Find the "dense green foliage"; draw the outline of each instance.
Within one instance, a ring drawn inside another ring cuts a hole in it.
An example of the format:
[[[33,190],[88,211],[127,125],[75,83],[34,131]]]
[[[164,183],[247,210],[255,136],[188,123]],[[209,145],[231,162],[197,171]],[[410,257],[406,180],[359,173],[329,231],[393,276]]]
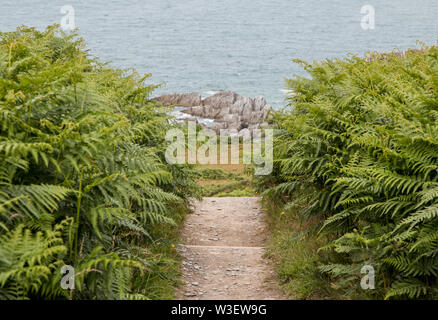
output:
[[[216,168],[204,167],[199,167],[201,168],[197,168],[196,175],[198,179],[207,180],[231,180],[240,181],[245,179],[242,175],[221,169]]]
[[[298,212],[300,217],[309,223],[307,234],[327,238],[327,244],[318,250],[328,252],[320,259],[319,271],[327,275],[334,288],[338,288],[339,293],[350,298],[382,298],[391,299],[420,298],[438,299],[438,48],[432,47],[399,54],[373,55],[366,59],[355,57],[310,64],[300,61],[310,76],[287,80],[287,85],[295,94],[289,98],[289,108],[276,116],[279,129],[275,140],[274,155],[275,162],[273,175],[261,181],[266,190],[263,197],[268,200],[283,201],[283,208],[288,212]],[[376,276],[375,290],[362,290],[360,286],[361,267],[368,264],[374,267]]]
[[[148,97],[155,87],[144,83],[148,76],[141,77],[133,70],[115,70],[89,56],[82,40],[74,34],[65,35],[55,25],[42,32],[30,28],[22,27],[11,33],[0,33],[0,299],[52,298],[108,299],[131,298],[155,298],[150,290],[150,278],[168,276],[160,273],[161,267],[173,261],[154,249],[160,245],[170,248],[172,244],[161,237],[165,228],[176,224],[196,186],[189,167],[171,166],[164,161],[165,131],[170,125],[167,117]],[[60,287],[61,269],[65,264],[75,267],[75,290],[65,290]]]

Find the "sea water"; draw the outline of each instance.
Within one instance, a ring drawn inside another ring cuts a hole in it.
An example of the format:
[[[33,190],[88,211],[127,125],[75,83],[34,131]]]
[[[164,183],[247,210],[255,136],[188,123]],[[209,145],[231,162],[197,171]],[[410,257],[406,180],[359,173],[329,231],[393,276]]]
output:
[[[0,31],[11,31],[23,24],[41,29],[50,24],[60,23],[64,15],[61,11],[62,6],[71,5],[74,9],[75,25],[87,43],[91,53],[106,61],[110,60],[114,66],[124,68],[133,67],[141,73],[152,73],[151,82],[164,84],[155,94],[182,92],[200,92],[204,97],[218,91],[231,90],[246,96],[264,96],[273,107],[283,107],[286,94],[284,79],[305,74],[299,65],[292,62],[293,57],[309,61],[337,57],[342,58],[350,54],[365,55],[367,51],[387,51],[418,48],[417,39],[429,45],[435,44],[438,37],[438,1],[434,0],[324,0],[122,0],[45,0],[0,0]],[[361,25],[361,8],[370,4],[375,10],[375,29],[364,29]]]

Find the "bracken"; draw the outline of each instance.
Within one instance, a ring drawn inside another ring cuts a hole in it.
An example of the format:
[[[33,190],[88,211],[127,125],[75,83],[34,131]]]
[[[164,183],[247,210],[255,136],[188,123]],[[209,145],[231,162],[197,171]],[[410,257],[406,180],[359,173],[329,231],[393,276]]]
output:
[[[161,226],[175,225],[188,198],[196,195],[196,185],[190,166],[170,166],[164,161],[165,141],[165,130],[171,126],[164,111],[156,108],[157,103],[148,99],[155,86],[144,84],[149,76],[141,77],[133,70],[116,70],[88,55],[83,42],[75,33],[65,34],[56,26],[51,26],[42,32],[22,26],[14,32],[0,34],[0,299],[58,298],[87,299],[143,299],[152,298],[148,279],[157,275],[160,265],[173,263],[163,255],[151,254],[148,245],[156,242]],[[72,265],[75,271],[75,290],[65,290],[60,287],[61,269],[65,265]]]
[[[294,210],[305,220],[320,221],[316,228],[308,230],[309,234],[324,236],[329,240],[328,245],[319,249],[327,251],[328,258],[321,259],[319,268],[346,298],[438,299],[438,59],[438,48],[425,46],[422,50],[412,50],[402,54],[385,54],[385,60],[379,55],[366,58],[352,57],[342,60],[332,60],[311,64],[300,61],[311,78],[299,77],[287,81],[287,88],[295,93],[289,100],[289,108],[276,114],[275,120],[278,124],[274,150],[275,167],[272,176],[259,178],[259,184],[265,189],[263,197],[277,202],[282,199],[285,210]],[[375,290],[362,290],[360,286],[362,265],[374,266],[376,277]]]

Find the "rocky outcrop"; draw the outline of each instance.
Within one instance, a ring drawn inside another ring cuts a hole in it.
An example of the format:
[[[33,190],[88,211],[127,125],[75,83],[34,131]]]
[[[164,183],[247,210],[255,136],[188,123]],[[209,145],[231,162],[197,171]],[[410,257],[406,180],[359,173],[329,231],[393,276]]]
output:
[[[261,96],[253,98],[244,97],[234,92],[228,91],[226,92],[220,92],[201,100],[200,94],[195,93],[185,94],[172,94],[158,97],[153,100],[159,101],[164,105],[171,105],[188,107],[180,112],[190,115],[196,119],[213,119],[214,121],[208,126],[199,121],[200,124],[213,130],[219,134],[221,130],[229,135],[237,134],[240,136],[246,136],[253,133],[254,129],[259,129],[268,126],[267,119],[270,118],[269,111],[272,108],[267,103],[265,98]]]
[[[202,102],[200,93],[183,93],[179,94],[166,94],[152,99],[161,103],[165,106],[170,106],[172,105],[189,107],[193,106],[197,106],[201,105],[201,101]]]

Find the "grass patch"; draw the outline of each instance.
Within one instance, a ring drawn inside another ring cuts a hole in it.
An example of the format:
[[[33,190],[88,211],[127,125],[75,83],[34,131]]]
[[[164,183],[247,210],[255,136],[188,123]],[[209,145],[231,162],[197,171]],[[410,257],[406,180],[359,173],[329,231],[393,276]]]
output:
[[[186,216],[190,210],[184,206],[178,206],[175,210],[174,218],[176,226],[157,226],[155,231],[159,236],[156,241],[148,248],[153,261],[157,261],[152,267],[152,271],[145,275],[145,287],[149,291],[142,293],[154,300],[170,300],[175,298],[175,288],[182,284],[181,278],[181,265],[182,257],[176,249],[176,247],[180,240],[180,234]]]
[[[210,167],[200,167],[197,171],[197,175],[199,179],[206,180],[233,180],[238,181],[245,180],[245,178],[242,174],[231,171],[218,168]]]
[[[252,180],[245,165],[241,164],[232,165],[226,165],[220,164],[218,165],[205,165],[197,167],[197,171],[198,183],[201,187],[201,195],[205,197],[242,197],[255,196],[256,192],[252,186]]]
[[[332,299],[336,298],[333,290],[330,286],[326,276],[318,270],[322,254],[317,252],[318,248],[322,246],[326,243],[326,239],[319,239],[314,235],[308,233],[309,225],[301,222],[296,212],[292,211],[282,211],[276,207],[274,203],[265,203],[268,214],[267,220],[271,231],[270,239],[267,245],[267,256],[274,261],[276,275],[282,289],[286,296],[292,299]]]

